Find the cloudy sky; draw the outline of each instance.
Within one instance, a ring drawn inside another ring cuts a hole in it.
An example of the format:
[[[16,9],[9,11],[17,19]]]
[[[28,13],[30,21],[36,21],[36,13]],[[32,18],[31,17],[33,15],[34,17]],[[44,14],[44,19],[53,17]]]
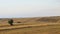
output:
[[[0,18],[10,18],[14,17],[12,18],[19,17],[34,17],[47,16],[60,16],[60,0],[0,0]]]

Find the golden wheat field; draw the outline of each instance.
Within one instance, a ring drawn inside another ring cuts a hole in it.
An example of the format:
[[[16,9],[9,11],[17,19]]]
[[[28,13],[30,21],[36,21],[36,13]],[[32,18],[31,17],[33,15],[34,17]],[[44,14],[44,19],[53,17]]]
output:
[[[6,18],[5,20],[4,18],[0,20],[0,34],[60,34],[60,22],[59,24],[60,20],[60,17],[45,17],[41,18],[37,17],[39,18],[16,18],[12,19],[14,20],[14,23],[13,24],[15,25],[11,26],[7,23],[8,19]],[[17,23],[17,22],[21,22],[22,23]]]

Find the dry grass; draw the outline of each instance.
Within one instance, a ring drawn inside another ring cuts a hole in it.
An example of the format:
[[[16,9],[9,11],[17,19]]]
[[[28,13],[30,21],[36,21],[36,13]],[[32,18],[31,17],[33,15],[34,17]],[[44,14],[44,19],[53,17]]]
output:
[[[10,26],[9,28],[7,27],[3,28],[7,30],[1,30],[0,28],[0,34],[60,34],[60,23],[56,24],[52,24],[51,22],[51,24],[47,23],[45,24],[39,24],[31,25],[27,25],[21,26],[23,25],[19,26]],[[11,29],[9,29],[10,27]],[[13,28],[14,29],[12,29],[12,28]]]
[[[14,26],[11,26],[7,23],[7,20],[4,20],[4,19],[0,21],[0,34],[60,34],[60,23],[59,22],[60,22],[60,17],[57,17],[57,18],[56,17],[52,17],[53,18],[57,19],[58,21],[56,22],[55,23],[51,22],[51,19],[50,19],[51,17],[48,18],[46,16],[45,18],[47,18],[46,20],[48,21],[48,22],[45,22],[45,19],[43,19],[43,22],[40,21],[40,18],[21,18],[20,19],[19,18],[17,19],[17,18],[12,19],[14,20]],[[21,23],[16,23],[20,21]],[[37,20],[39,20],[38,22]],[[49,21],[48,20],[49,20]],[[52,20],[53,21],[53,20]],[[50,22],[49,22],[50,21]]]

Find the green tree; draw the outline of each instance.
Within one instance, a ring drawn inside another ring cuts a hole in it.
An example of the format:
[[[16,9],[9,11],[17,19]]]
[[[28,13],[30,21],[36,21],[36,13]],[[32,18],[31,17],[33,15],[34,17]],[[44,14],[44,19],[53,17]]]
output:
[[[13,25],[13,19],[9,19],[8,22],[12,27]]]

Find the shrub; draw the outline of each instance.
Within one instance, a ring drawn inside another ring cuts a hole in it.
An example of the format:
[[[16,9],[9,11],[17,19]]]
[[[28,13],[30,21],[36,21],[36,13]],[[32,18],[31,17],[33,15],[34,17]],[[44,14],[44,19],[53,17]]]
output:
[[[20,23],[22,22],[18,22],[16,23]]]
[[[12,26],[13,26],[13,20],[11,18],[9,21],[8,19],[8,23]]]

